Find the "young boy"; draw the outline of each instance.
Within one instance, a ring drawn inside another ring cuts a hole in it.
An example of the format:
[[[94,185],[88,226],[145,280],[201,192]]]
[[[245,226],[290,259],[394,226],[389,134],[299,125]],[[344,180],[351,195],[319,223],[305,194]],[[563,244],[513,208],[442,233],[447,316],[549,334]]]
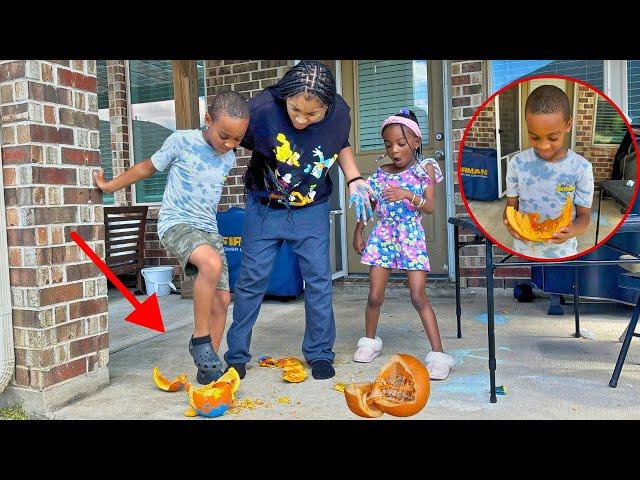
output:
[[[575,206],[575,216],[570,224],[554,234],[547,242],[534,242],[523,239],[510,226],[506,218],[506,207],[503,215],[504,223],[510,234],[514,237],[513,250],[524,255],[541,258],[559,258],[577,254],[577,236],[583,234],[589,226],[594,188],[592,167],[589,161],[571,150],[564,147],[565,135],[573,128],[568,96],[559,87],[544,84],[536,89],[528,96],[525,107],[525,118],[532,147],[515,155],[508,164],[506,179],[507,191],[507,205],[525,213],[540,212],[540,221],[558,216],[565,204],[566,196],[570,195]]]
[[[170,168],[158,220],[158,232],[162,245],[178,258],[187,276],[195,279],[193,295],[195,326],[189,345],[189,350],[198,369],[197,380],[200,384],[206,384],[222,376],[222,364],[217,354],[224,330],[230,300],[228,270],[222,238],[218,233],[216,214],[223,186],[229,171],[235,164],[235,149],[245,135],[249,122],[249,104],[238,92],[222,92],[215,97],[205,117],[206,130],[177,130],[168,137],[160,149],[148,159],[136,165],[110,181],[105,181],[104,171],[94,173],[94,181],[98,188],[106,192],[113,192],[151,176],[156,172]]]

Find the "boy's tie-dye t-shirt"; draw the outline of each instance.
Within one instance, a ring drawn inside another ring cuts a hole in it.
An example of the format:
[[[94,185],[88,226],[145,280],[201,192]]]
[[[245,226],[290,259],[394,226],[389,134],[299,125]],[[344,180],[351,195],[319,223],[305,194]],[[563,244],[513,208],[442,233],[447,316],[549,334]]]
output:
[[[151,160],[155,168],[161,172],[170,167],[158,220],[158,234],[161,239],[165,232],[174,225],[185,223],[207,232],[218,232],[216,214],[223,187],[230,169],[234,167],[236,158],[233,150],[223,154],[217,152],[205,141],[202,130],[177,130],[168,137],[160,149],[152,155]]]
[[[540,221],[558,216],[564,207],[567,194],[571,197],[574,205],[591,208],[594,191],[594,182],[591,162],[570,149],[564,158],[555,162],[548,162],[541,158],[531,148],[517,154],[509,161],[506,178],[507,197],[518,197],[520,211],[525,213],[540,212]],[[547,242],[536,242],[513,239],[513,250],[528,256],[542,258],[559,258],[577,254],[577,238],[573,237],[565,242],[558,244]],[[575,207],[572,216],[572,222],[576,217]]]

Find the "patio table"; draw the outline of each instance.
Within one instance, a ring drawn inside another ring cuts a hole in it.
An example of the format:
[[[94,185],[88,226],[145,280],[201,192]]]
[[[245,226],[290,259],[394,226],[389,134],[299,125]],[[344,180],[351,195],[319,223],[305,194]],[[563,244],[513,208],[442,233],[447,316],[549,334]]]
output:
[[[604,260],[570,260],[549,262],[533,261],[521,261],[507,262],[514,254],[509,254],[501,261],[494,263],[493,256],[493,244],[477,227],[469,217],[449,217],[448,222],[454,226],[455,274],[457,338],[461,338],[461,312],[459,255],[460,249],[470,245],[485,244],[486,293],[488,350],[489,354],[490,398],[491,403],[497,403],[495,378],[496,368],[495,346],[494,301],[493,283],[495,268],[513,268],[527,266],[539,266],[547,264],[581,267],[596,265],[619,265],[627,263],[640,264],[640,252],[630,252],[613,244],[610,239],[599,248],[610,248],[618,252],[635,257],[630,259]],[[579,313],[580,309],[579,296],[579,268],[574,269],[574,308],[576,337],[580,337],[579,322]],[[631,214],[616,233],[640,233],[640,215]],[[474,236],[474,240],[461,242],[459,236],[461,228],[471,231]],[[636,305],[640,308],[640,297]]]

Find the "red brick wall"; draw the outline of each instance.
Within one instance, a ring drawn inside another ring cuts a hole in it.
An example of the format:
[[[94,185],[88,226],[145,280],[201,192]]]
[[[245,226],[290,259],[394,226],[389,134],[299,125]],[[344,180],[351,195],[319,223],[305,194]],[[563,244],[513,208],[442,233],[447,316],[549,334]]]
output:
[[[495,105],[494,101],[491,101],[476,118],[470,128],[467,136],[465,140],[465,146],[475,147],[496,148],[495,135]]]
[[[101,195],[91,187],[91,172],[100,166],[96,84],[96,63],[92,60],[25,60],[19,61],[0,61],[0,111],[3,128],[3,169],[12,301],[16,366],[13,386],[41,390],[77,376],[107,367],[108,352],[106,281],[70,238],[70,232],[76,230],[100,256],[104,257],[103,209]]]
[[[618,145],[593,145],[594,137],[594,130],[596,114],[596,104],[598,96],[595,91],[581,85],[575,85],[578,89],[578,105],[574,120],[576,124],[575,135],[575,151],[589,160],[592,164],[595,182],[611,178],[613,162]]]

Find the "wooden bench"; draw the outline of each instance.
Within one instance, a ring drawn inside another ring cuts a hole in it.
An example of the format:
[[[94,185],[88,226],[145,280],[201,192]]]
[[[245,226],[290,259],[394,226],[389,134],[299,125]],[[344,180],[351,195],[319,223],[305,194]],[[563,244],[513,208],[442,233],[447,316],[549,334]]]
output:
[[[136,274],[136,293],[144,294],[141,271],[144,266],[144,242],[146,221],[148,206],[108,207],[104,206],[105,239],[105,263],[116,275],[125,274]]]

